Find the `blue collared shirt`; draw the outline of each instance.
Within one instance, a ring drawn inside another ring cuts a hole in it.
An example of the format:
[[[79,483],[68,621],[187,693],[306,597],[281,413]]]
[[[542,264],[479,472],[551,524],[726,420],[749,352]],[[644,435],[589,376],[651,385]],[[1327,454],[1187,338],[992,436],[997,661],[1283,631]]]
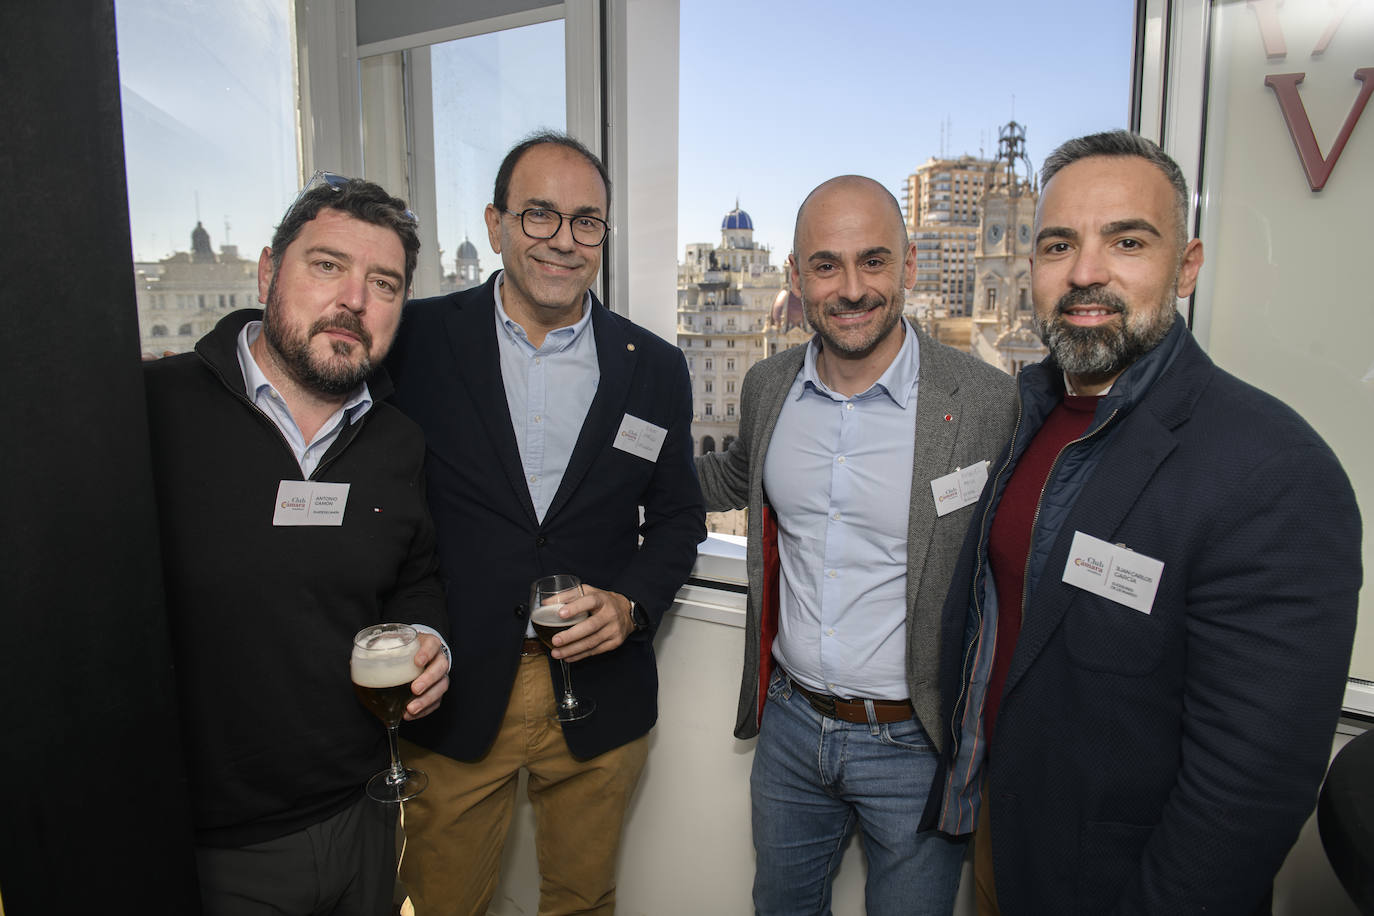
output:
[[[240,331],[237,341],[237,356],[243,374],[247,396],[276,426],[293,452],[305,478],[309,478],[344,426],[357,421],[369,410],[373,403],[366,382],[362,383],[345,402],[320,428],[310,442],[306,442],[285,401],[261,370],[253,356],[250,347],[262,330],[262,321],[250,321]]]
[[[582,316],[575,324],[548,332],[540,348],[533,347],[524,329],[505,312],[502,300],[503,276],[494,286],[498,349],[507,402],[526,481],[538,520],[542,521],[555,496],[600,381],[594,330],[591,326],[591,302],[589,293],[584,300]]]
[[[829,389],[816,373],[819,342],[813,339],[781,412],[764,461],[764,488],[778,521],[781,568],[779,630],[772,654],[788,673],[808,688],[843,697],[902,699],[909,695],[906,674],[907,549],[919,366],[917,337],[903,318],[904,340],[900,351],[878,381],[863,393],[848,398]]]

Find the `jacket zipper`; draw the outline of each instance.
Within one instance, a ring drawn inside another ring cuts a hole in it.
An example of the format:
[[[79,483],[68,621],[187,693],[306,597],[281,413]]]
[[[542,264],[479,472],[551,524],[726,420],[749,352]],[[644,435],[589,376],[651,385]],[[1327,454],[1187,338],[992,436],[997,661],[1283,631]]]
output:
[[[1040,491],[1032,521],[1032,527],[1023,577],[1023,589],[1021,605],[1022,620],[1024,621],[1027,608],[1030,566],[1034,551],[1034,536],[1043,505],[1044,496],[1062,457],[1069,448],[1093,438],[1107,428],[1121,410],[1118,406],[1096,429],[1065,444],[1057,453]],[[981,642],[982,612],[978,597],[977,581],[982,569],[983,559],[988,532],[986,528],[988,514],[992,508],[991,499],[984,513],[982,532],[977,550],[977,562],[972,596],[977,618]],[[958,716],[959,703],[964,700],[969,681],[969,662],[974,647],[972,643],[965,654],[961,680],[960,694],[955,706],[956,718],[951,724],[952,753],[957,754],[959,743],[958,732],[955,728]],[[1022,416],[1022,407],[1019,403],[1017,421],[1014,427],[1012,440],[1014,444]],[[1009,452],[1007,460],[994,481],[994,491],[997,482],[1013,458]]]
[[[249,398],[246,393],[238,391],[231,385],[217,366],[203,355],[197,354],[205,365],[212,371],[223,386],[236,398],[248,406],[277,436],[282,444],[295,461],[294,451],[289,442],[276,423]],[[309,476],[304,476],[301,480],[316,480],[316,475],[324,470],[336,460],[341,451],[323,459]],[[349,432],[355,423],[349,423],[339,432],[339,439]],[[370,409],[356,421],[357,425],[365,422],[372,411]],[[296,466],[299,470],[299,460]]]

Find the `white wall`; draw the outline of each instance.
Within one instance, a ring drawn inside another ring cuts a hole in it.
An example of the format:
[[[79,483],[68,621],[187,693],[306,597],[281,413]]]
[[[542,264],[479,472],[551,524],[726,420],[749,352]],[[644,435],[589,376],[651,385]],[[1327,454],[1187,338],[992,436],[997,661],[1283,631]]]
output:
[[[620,857],[617,913],[629,916],[750,916],[753,856],[750,834],[748,781],[755,741],[739,741],[732,736],[744,646],[743,613],[723,605],[711,608],[679,603],[665,619],[656,639],[660,678],[660,721],[651,734],[649,760],[629,814]],[[515,817],[502,865],[502,877],[489,914],[500,916],[535,913],[538,905],[538,878],[533,841],[534,824],[522,777]],[[857,839],[847,849],[835,884],[833,910],[839,916],[863,914],[864,868]],[[957,916],[972,914],[971,881],[967,881]],[[743,595],[718,595],[724,603]]]
[[[665,619],[657,638],[660,679],[660,722],[651,734],[649,760],[630,810],[620,856],[617,912],[626,916],[750,916],[753,869],[748,780],[755,742],[732,738],[744,641],[738,594],[702,595],[699,589],[690,589]],[[1274,916],[1359,916],[1327,864],[1312,818],[1276,880]],[[502,874],[490,916],[520,916],[538,911],[538,876],[533,841],[534,824],[522,777],[515,816],[502,864]],[[846,852],[834,888],[833,912],[838,916],[862,916],[865,869],[857,839]],[[955,916],[973,914],[971,863],[967,862]],[[1343,747],[1352,732],[1336,735],[1332,753]]]

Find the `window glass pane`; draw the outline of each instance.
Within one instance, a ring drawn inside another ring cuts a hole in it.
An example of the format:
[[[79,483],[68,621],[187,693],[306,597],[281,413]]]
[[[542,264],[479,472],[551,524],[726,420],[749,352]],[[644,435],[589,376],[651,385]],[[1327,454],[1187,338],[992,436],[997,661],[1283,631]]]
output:
[[[116,5],[121,96],[130,216],[141,336],[144,352],[185,351],[232,308],[256,305],[256,260],[297,188],[291,37],[286,0],[244,0],[230,4],[196,0],[141,0]]]
[[[444,275],[440,290],[447,292],[478,284],[501,266],[488,241],[483,214],[491,198],[495,174],[506,151],[524,136],[538,129],[564,130],[566,122],[564,23],[558,20],[446,42],[431,47],[437,228]]]
[[[1052,148],[1073,136],[1128,126],[1136,0],[1063,0],[1048,16],[1043,5],[993,0],[974,6],[877,0],[864,6],[864,28],[826,28],[836,18],[833,3],[799,0],[785,7],[717,0],[681,4],[680,33],[677,325],[680,348],[724,347],[738,365],[692,369],[695,453],[738,434],[737,418],[702,397],[724,377],[742,377],[756,361],[811,339],[802,304],[788,289],[786,265],[796,211],[806,193],[826,178],[852,172],[883,182],[903,206],[909,230],[919,247],[917,289],[906,299],[906,313],[937,338],[1011,372],[1043,351],[1025,332],[1031,313],[1023,307],[1036,191],[1033,175]],[[722,53],[722,22],[733,35],[765,36],[773,53]],[[713,513],[707,519],[712,530],[739,531],[738,520]]]

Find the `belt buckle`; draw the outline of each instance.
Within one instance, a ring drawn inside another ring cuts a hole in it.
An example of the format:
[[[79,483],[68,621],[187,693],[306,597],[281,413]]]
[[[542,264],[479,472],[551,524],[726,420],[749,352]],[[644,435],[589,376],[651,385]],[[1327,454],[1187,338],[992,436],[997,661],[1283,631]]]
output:
[[[824,716],[831,718],[838,718],[836,704],[836,698],[829,695],[819,695],[813,694],[811,698],[813,707]]]

